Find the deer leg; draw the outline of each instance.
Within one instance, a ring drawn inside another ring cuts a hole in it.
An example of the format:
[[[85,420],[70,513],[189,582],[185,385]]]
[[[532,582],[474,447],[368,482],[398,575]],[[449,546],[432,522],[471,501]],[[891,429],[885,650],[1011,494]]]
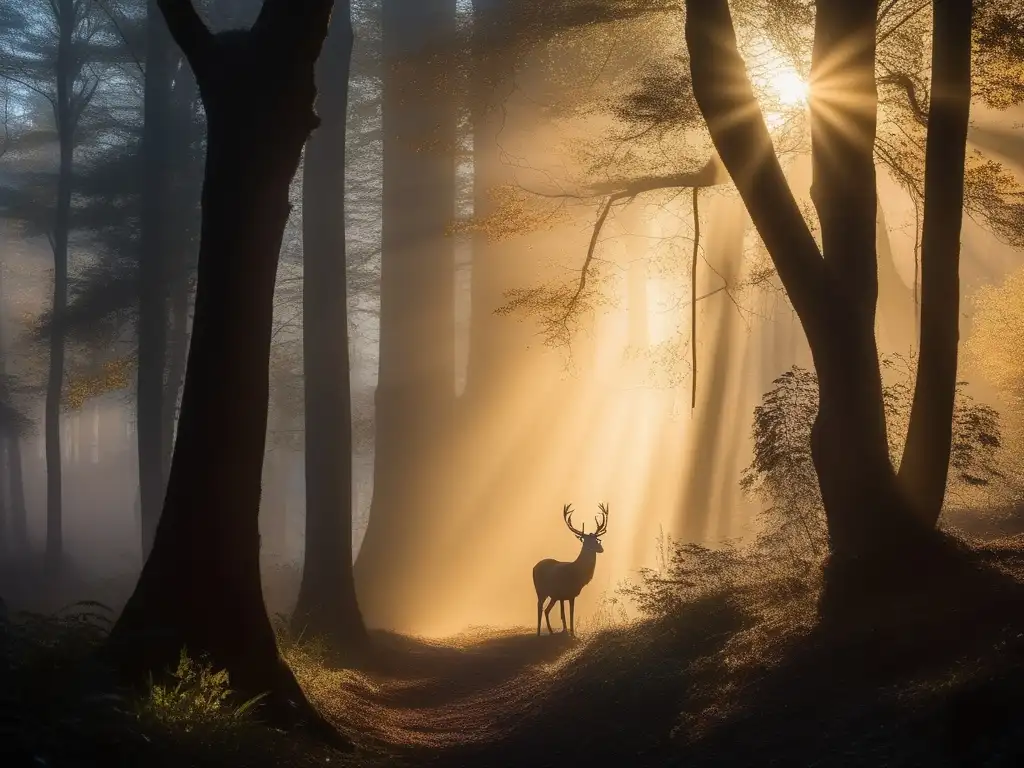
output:
[[[550,613],[555,603],[555,599],[552,597],[549,602],[544,611],[544,616],[549,634],[553,634],[553,630],[550,621]]]
[[[565,603],[564,599],[559,601],[560,608],[561,620],[563,628],[563,633],[567,631],[567,628],[565,612]]]
[[[574,622],[574,608],[575,598],[570,598],[569,603],[570,629],[571,636],[575,637]]]
[[[537,635],[540,636],[541,634],[541,625],[543,608],[544,602],[544,598],[538,598],[537,611]]]

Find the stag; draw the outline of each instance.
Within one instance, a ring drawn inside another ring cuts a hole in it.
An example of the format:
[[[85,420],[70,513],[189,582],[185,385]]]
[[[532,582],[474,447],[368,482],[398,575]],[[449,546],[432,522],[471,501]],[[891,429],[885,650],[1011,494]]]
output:
[[[537,635],[541,636],[541,616],[543,612],[549,633],[554,634],[549,617],[555,602],[559,601],[563,631],[566,632],[565,601],[569,601],[569,635],[575,637],[574,622],[574,603],[584,587],[592,580],[596,564],[596,556],[604,551],[600,539],[606,531],[608,518],[608,505],[599,504],[601,519],[595,516],[596,530],[589,534],[585,532],[585,523],[582,529],[576,529],[571,522],[572,508],[567,503],[563,508],[563,518],[566,525],[582,544],[578,557],[573,562],[564,562],[551,559],[543,559],[533,567],[533,580],[537,596]],[[549,598],[550,602],[544,608],[544,601]]]

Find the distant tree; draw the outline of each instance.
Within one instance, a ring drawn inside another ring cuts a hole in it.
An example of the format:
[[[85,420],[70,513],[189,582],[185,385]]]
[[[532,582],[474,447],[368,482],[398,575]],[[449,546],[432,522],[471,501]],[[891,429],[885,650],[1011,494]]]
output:
[[[453,490],[452,451],[455,400],[454,329],[454,245],[448,234],[455,213],[456,96],[449,84],[454,68],[450,55],[456,29],[456,0],[382,0],[382,115],[383,151],[379,372],[375,401],[376,442],[371,512],[355,569],[360,605],[370,626],[397,626],[417,599],[408,592],[426,558],[419,539],[431,524],[429,516],[409,515],[418,498],[428,495],[439,508],[450,508]],[[404,564],[402,573],[395,568],[396,561]]]
[[[289,188],[308,138],[319,122],[314,111],[316,61],[328,29],[332,0],[265,0],[251,29],[212,34],[188,0],[159,0],[160,10],[196,76],[207,117],[207,158],[202,200],[202,223],[195,313],[183,396],[166,497],[153,546],[135,590],[110,635],[106,656],[136,684],[173,666],[183,647],[228,672],[232,689],[245,698],[265,693],[263,712],[279,726],[306,726],[340,746],[349,746],[313,708],[279,654],[263,600],[259,564],[259,513],[261,469],[267,425],[268,375],[277,262],[290,211]]]
[[[353,423],[350,370],[345,211],[345,168],[348,97],[353,37],[350,4],[346,1],[336,2],[328,35],[317,68],[319,97],[316,105],[322,124],[310,139],[305,150],[303,184],[303,350],[305,397],[306,530],[303,575],[293,621],[296,630],[326,637],[338,650],[360,647],[367,639],[356,595],[353,573]]]
[[[47,555],[50,566],[56,566],[62,554],[60,414],[65,363],[65,343],[63,325],[68,293],[69,243],[71,233],[74,157],[84,113],[92,101],[111,62],[109,19],[91,3],[74,0],[56,0],[21,7],[17,25],[11,25],[5,41],[5,60],[0,69],[4,78],[22,88],[24,92],[45,99],[52,108],[59,152],[52,217],[46,231],[54,254],[54,272],[51,314],[54,319],[49,340],[49,366],[45,402],[45,426],[47,485]]]

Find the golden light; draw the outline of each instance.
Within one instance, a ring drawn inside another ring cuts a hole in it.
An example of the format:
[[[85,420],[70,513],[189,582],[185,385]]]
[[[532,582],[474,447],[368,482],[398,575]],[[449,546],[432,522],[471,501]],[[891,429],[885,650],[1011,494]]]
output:
[[[793,107],[805,105],[807,101],[809,89],[808,85],[794,70],[787,68],[778,72],[772,77],[771,86],[776,93],[780,102],[784,105]]]

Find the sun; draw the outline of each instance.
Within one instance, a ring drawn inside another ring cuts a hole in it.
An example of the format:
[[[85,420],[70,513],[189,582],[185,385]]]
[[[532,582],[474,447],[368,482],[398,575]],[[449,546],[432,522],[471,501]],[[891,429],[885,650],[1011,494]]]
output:
[[[791,107],[801,106],[807,104],[809,86],[793,69],[787,68],[774,74],[771,78],[770,85],[775,92],[781,104]]]

